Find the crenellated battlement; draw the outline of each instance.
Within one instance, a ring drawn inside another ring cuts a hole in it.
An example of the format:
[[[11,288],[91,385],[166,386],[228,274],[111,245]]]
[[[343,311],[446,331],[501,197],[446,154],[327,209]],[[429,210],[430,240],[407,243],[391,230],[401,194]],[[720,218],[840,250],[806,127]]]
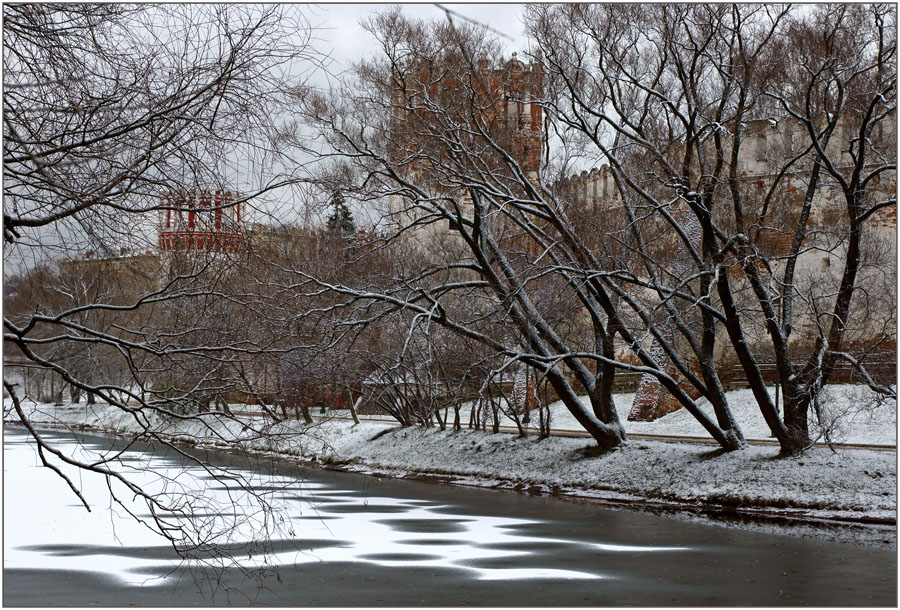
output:
[[[160,253],[173,252],[236,252],[242,247],[244,240],[245,215],[244,206],[237,191],[205,189],[189,189],[181,191],[169,192],[162,197],[159,215],[158,248]]]

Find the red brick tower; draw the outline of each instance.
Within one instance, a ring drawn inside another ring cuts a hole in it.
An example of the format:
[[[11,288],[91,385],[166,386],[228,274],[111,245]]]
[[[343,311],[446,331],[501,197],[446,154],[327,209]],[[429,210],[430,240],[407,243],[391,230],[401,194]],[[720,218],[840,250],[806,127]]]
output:
[[[494,64],[486,57],[479,58],[474,69],[450,55],[446,65],[436,65],[432,60],[422,59],[415,62],[405,75],[396,75],[390,131],[391,156],[403,164],[412,151],[427,150],[432,156],[453,155],[453,150],[442,130],[468,124],[473,134],[483,130],[493,143],[499,144],[518,164],[530,179],[536,178],[542,162],[543,126],[543,113],[538,101],[542,98],[544,74],[539,62],[524,64],[514,52],[511,59]],[[486,146],[486,141],[474,136],[470,151],[476,151],[483,146],[485,153],[477,162],[502,165],[501,155]],[[429,160],[417,155],[404,169],[413,172],[429,167]]]
[[[490,98],[496,101],[487,108],[494,120],[504,122],[511,135],[509,151],[523,169],[529,178],[536,178],[542,162],[543,110],[538,102],[543,96],[543,71],[540,63],[536,62],[527,65],[517,59],[517,54],[513,53],[510,60],[493,69],[485,57],[478,61],[480,74],[490,87]]]

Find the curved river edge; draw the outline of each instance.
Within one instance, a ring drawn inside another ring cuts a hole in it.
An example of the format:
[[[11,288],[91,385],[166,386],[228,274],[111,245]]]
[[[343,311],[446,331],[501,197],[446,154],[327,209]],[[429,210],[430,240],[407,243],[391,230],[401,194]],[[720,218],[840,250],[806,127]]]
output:
[[[308,466],[314,465],[382,477],[402,478],[555,497],[613,507],[653,511],[677,517],[777,533],[839,540],[874,546],[896,547],[896,453],[859,450],[834,453],[826,449],[812,449],[799,458],[779,458],[775,447],[754,447],[727,454],[712,447],[653,441],[631,441],[625,448],[600,454],[588,439],[518,437],[510,434],[395,427],[382,424],[323,421],[309,426],[293,420],[274,422],[248,417],[175,420],[152,417],[147,423],[161,439],[198,449],[233,452]],[[106,406],[54,406],[31,405],[29,419],[36,428],[75,430],[147,440],[133,416]],[[21,424],[6,411],[5,424]]]

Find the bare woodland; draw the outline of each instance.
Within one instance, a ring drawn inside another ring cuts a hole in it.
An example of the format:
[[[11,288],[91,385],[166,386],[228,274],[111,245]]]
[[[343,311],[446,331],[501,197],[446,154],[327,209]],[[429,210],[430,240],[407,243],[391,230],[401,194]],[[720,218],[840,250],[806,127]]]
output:
[[[865,316],[866,293],[879,291],[878,277],[893,277],[892,260],[863,239],[869,222],[896,204],[893,183],[882,191],[872,187],[895,172],[895,44],[892,12],[878,7],[831,7],[800,15],[779,7],[529,6],[527,19],[544,73],[546,92],[542,99],[513,100],[541,105],[547,115],[545,129],[585,156],[608,163],[615,184],[602,214],[593,217],[553,184],[577,158],[555,158],[533,176],[517,160],[510,114],[490,112],[499,101],[479,70],[479,60],[498,56],[497,44],[477,29],[452,23],[421,24],[388,12],[368,25],[384,49],[385,59],[359,65],[355,78],[333,97],[309,94],[305,106],[309,118],[360,177],[359,196],[367,201],[388,200],[397,248],[451,234],[453,245],[438,253],[423,250],[418,268],[402,269],[389,290],[324,282],[306,273],[307,285],[345,295],[345,307],[401,308],[410,314],[409,340],[440,326],[487,348],[496,357],[495,372],[518,361],[537,371],[602,447],[614,447],[626,439],[610,398],[617,370],[649,373],[689,411],[726,450],[743,445],[739,426],[730,413],[717,366],[720,345],[734,354],[774,435],[789,455],[810,445],[808,420],[838,361],[850,363],[862,379],[890,396],[894,390],[867,374],[864,355],[870,344],[851,354],[844,346],[854,316]],[[764,188],[740,175],[740,160],[752,121],[792,121],[800,127],[788,148],[769,155]],[[835,259],[836,271],[826,277],[800,277],[796,263],[806,252],[824,249]],[[765,389],[758,353],[773,361],[784,390],[784,409],[779,413]],[[811,207],[825,188],[838,193],[828,227],[812,226]],[[792,325],[803,315],[815,320],[813,341],[790,343]],[[787,253],[768,253],[762,242],[766,231],[791,239]],[[803,189],[802,204],[788,211],[784,198],[789,180]],[[828,145],[838,125],[847,136],[848,150]],[[701,396],[714,407],[714,419],[696,407]],[[873,343],[893,341],[889,321]],[[663,257],[651,244],[673,240]],[[590,408],[583,407],[578,395],[590,396]]]
[[[812,446],[821,390],[840,371],[894,399],[897,379],[870,364],[896,347],[896,6],[592,5],[528,5],[525,15],[532,52],[502,63],[501,43],[486,29],[454,20],[418,22],[390,9],[366,23],[381,52],[324,88],[306,83],[303,74],[317,63],[310,26],[287,7],[4,5],[4,358],[35,379],[34,401],[107,402],[142,422],[145,440],[183,451],[157,432],[159,420],[235,418],[229,403],[253,403],[271,421],[294,417],[313,424],[315,406],[365,407],[387,413],[404,425],[497,429],[503,412],[520,427],[534,419],[549,433],[545,404],[558,398],[604,450],[628,443],[611,397],[625,374],[656,384],[696,418],[725,451],[741,450],[746,441],[726,399],[726,372],[749,386],[783,455],[795,455]],[[238,159],[258,178],[238,202],[252,206],[276,192],[294,197],[293,207],[321,210],[330,220],[248,230],[240,253],[152,257],[118,274],[102,264],[146,230],[146,218],[167,210],[160,194],[189,186],[227,189]],[[184,509],[147,494],[158,527],[180,548],[195,545]],[[28,427],[23,378],[3,374],[8,405]],[[605,187],[586,198],[571,174],[602,165]],[[29,426],[48,467],[70,461]],[[107,463],[74,463],[129,484],[113,458]],[[511,86],[526,64],[540,84],[527,90]],[[767,390],[773,373],[780,392],[777,405]],[[180,530],[166,526],[172,513],[184,518]],[[365,209],[374,227],[346,212]],[[28,262],[13,271],[12,256]]]
[[[256,380],[246,376],[255,359],[271,352],[270,332],[241,278],[250,273],[236,261],[210,256],[168,261],[164,270],[156,258],[129,270],[97,262],[119,255],[119,247],[145,249],[146,220],[160,212],[163,193],[197,185],[222,189],[237,160],[264,176],[245,198],[262,197],[277,185],[292,182],[291,172],[261,172],[260,167],[279,162],[277,118],[286,106],[286,92],[317,59],[308,46],[309,26],[301,16],[281,7],[13,4],[4,6],[4,343],[6,404],[30,430],[44,464],[57,471],[90,511],[70,466],[100,474],[122,498],[142,497],[151,516],[144,520],[183,553],[215,552],[216,541],[205,538],[202,497],[179,489],[174,481],[161,493],[150,494],[133,481],[117,452],[92,460],[64,454],[32,427],[23,406],[23,375],[52,393],[29,398],[61,401],[64,387],[72,400],[102,401],[130,415],[145,431],[137,440],[186,455],[185,450],[159,433],[160,421],[190,418],[204,423],[216,417],[221,397],[237,386],[252,394]],[[228,471],[207,465],[213,475],[228,479]],[[25,270],[12,277],[15,265],[24,261]],[[259,509],[267,500],[256,494]]]

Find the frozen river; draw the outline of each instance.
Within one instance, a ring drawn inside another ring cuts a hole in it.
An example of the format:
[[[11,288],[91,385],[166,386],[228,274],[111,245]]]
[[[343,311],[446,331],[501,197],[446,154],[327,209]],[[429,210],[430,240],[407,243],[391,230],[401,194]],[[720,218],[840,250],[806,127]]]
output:
[[[112,502],[104,477],[91,474],[72,475],[93,509],[89,514],[60,478],[38,464],[36,453],[23,430],[7,426],[4,432],[4,605],[192,605],[261,603],[287,606],[484,605],[894,605],[897,599],[895,550],[745,531],[554,499],[372,477],[229,456],[216,457],[234,476],[223,482],[185,458],[143,446],[115,455],[110,439],[80,436],[81,445],[56,433],[47,433],[71,455],[113,458],[147,487],[192,510],[201,527],[187,533],[205,545],[228,548],[228,560],[203,556],[204,562],[179,558],[172,546],[127,514],[127,510],[146,521],[151,516],[146,506],[121,492],[122,505]],[[249,480],[265,504],[240,488],[241,479]],[[185,525],[171,517],[169,526]]]

